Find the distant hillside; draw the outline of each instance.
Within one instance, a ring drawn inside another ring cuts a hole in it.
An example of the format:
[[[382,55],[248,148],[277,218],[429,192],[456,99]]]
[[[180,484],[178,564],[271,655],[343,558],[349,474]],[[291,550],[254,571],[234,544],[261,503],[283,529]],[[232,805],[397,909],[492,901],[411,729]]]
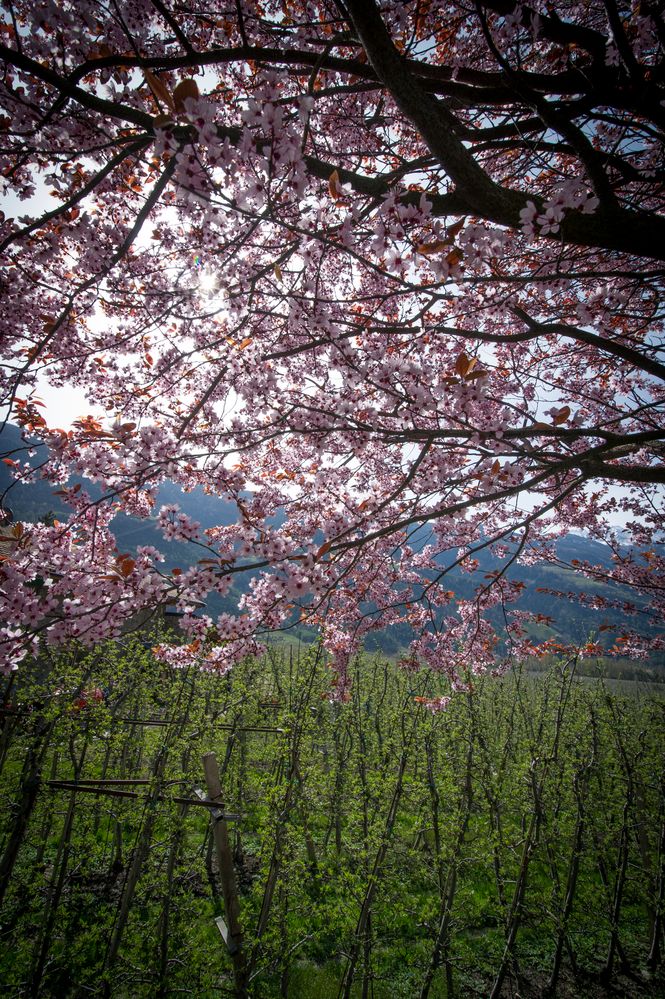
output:
[[[629,588],[587,579],[565,567],[542,562],[534,565],[512,565],[506,573],[507,578],[521,581],[526,585],[517,607],[542,616],[543,621],[532,626],[532,638],[540,640],[551,638],[564,642],[584,643],[593,634],[607,646],[616,632],[599,632],[600,626],[608,624],[637,630],[644,634],[654,633],[654,622],[646,618],[640,625],[639,615],[629,616],[613,609],[596,610],[575,601],[553,597],[548,591],[595,594],[611,600],[632,602],[638,609],[646,603]],[[25,485],[15,483],[7,465],[0,462],[0,493],[4,506],[9,506],[17,519],[36,522],[49,513],[64,519],[68,511],[56,489],[43,480]],[[154,519],[142,520],[118,514],[112,525],[120,550],[130,552],[140,545],[155,545],[165,554],[165,569],[186,568],[200,558],[200,550],[183,543],[164,541]],[[165,503],[176,503],[205,528],[220,524],[233,524],[239,519],[236,505],[205,493],[201,487],[185,494],[176,484],[166,482],[159,489],[157,507]],[[556,551],[562,563],[570,564],[574,559],[611,567],[611,549],[591,539],[572,533],[557,542]],[[460,598],[471,598],[477,586],[485,582],[485,574],[501,568],[503,564],[486,549],[478,554],[479,572],[470,574],[454,568],[448,575],[448,587]],[[394,626],[369,636],[367,647],[393,654],[405,648],[412,636],[407,626]],[[246,577],[237,579],[230,594],[224,598],[213,594],[209,599],[207,610],[213,616],[225,610],[232,610],[249,579],[249,572]],[[0,435],[0,453],[9,454],[24,447],[20,429],[9,424]],[[436,559],[442,568],[452,563],[456,553],[451,552]],[[490,615],[499,631],[504,621],[499,610]],[[93,498],[101,494],[94,486],[84,483]],[[43,445],[37,445],[37,462],[40,449],[47,453]],[[426,530],[424,526],[422,538],[424,544]],[[656,629],[665,633],[665,625]],[[71,482],[84,481],[73,477]]]
[[[37,523],[50,513],[58,519],[65,519],[71,511],[58,494],[58,489],[42,479],[26,484],[15,482],[7,465],[0,461],[0,496],[3,506],[11,509],[16,519]],[[202,553],[186,543],[165,540],[153,517],[145,520],[120,514],[113,519],[112,527],[120,551],[132,553],[139,545],[154,545],[165,555],[164,568],[169,571],[176,567],[184,569],[195,563]],[[165,504],[177,504],[205,528],[220,524],[231,525],[239,519],[236,505],[207,494],[199,487],[186,494],[177,484],[166,482],[159,488],[156,509]],[[11,455],[16,450],[17,456],[24,460],[25,454],[20,452],[25,446],[19,428],[8,424],[0,435],[0,454]],[[242,590],[236,583],[226,598],[214,593],[209,600],[208,612],[214,615],[234,609]],[[69,485],[81,483],[94,500],[101,495],[101,490],[93,484],[77,476],[72,476]],[[47,450],[43,444],[36,444],[33,464],[46,460]]]

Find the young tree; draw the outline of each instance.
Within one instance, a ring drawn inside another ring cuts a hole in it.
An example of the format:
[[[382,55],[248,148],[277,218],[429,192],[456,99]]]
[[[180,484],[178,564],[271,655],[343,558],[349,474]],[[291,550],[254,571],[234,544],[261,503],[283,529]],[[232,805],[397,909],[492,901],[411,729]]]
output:
[[[647,595],[646,609],[662,614],[662,558],[652,546],[662,537],[663,429],[662,289],[665,253],[663,166],[665,27],[658,3],[607,0],[518,3],[415,0],[245,0],[181,5],[168,0],[12,2],[2,13],[2,176],[27,211],[2,223],[4,391],[14,419],[49,444],[49,461],[40,473],[63,482],[72,468],[105,488],[105,503],[71,491],[72,516],[66,524],[15,527],[13,550],[3,563],[2,648],[10,664],[43,635],[50,642],[111,636],[137,608],[157,602],[176,583],[184,606],[252,567],[253,579],[238,614],[201,622],[187,615],[193,645],[165,656],[192,656],[220,669],[255,646],[255,635],[300,615],[321,625],[343,693],[348,659],[369,629],[400,620],[414,628],[413,657],[443,669],[458,684],[464,662],[480,670],[497,664],[497,636],[483,614],[520,592],[503,571],[479,580],[474,599],[454,603],[447,574],[455,564],[473,572],[477,551],[490,546],[516,560],[553,556],[553,538],[580,527],[615,547],[614,568],[580,566],[587,574],[629,583]],[[115,511],[152,516],[157,485],[165,478],[236,500],[238,524],[204,531],[174,508],[157,512],[164,535],[203,545],[202,561],[173,580],[157,572],[159,553],[142,547],[135,558],[118,555],[109,524]],[[70,431],[47,426],[35,396],[38,376],[56,386],[83,385],[108,418],[79,420]],[[517,611],[506,617],[512,653],[529,649]],[[611,526],[623,517],[637,548],[620,549]],[[622,636],[627,653],[659,644]],[[23,456],[10,455],[17,477],[28,474]],[[46,581],[41,593],[31,584],[37,571]],[[283,509],[281,527],[267,521]]]

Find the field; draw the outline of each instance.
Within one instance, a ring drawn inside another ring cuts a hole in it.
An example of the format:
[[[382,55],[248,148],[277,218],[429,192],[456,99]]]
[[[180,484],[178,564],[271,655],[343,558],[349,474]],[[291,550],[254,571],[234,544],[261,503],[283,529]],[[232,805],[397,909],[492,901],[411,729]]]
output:
[[[665,697],[656,693],[626,692],[576,678],[575,662],[553,664],[537,678],[516,671],[500,679],[484,678],[436,714],[417,700],[442,694],[436,674],[406,672],[377,658],[357,661],[349,703],[330,702],[328,670],[319,651],[273,651],[261,662],[249,660],[226,677],[163,668],[140,642],[128,640],[87,653],[75,649],[20,672],[6,688],[0,739],[1,794],[0,831],[0,983],[7,996],[167,996],[411,997],[662,996],[665,899]]]

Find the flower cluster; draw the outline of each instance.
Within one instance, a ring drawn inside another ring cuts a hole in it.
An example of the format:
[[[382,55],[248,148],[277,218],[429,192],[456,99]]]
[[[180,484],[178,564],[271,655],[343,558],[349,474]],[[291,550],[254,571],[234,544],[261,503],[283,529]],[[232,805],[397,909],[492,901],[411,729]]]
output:
[[[165,539],[171,541],[193,541],[199,539],[201,525],[182,512],[177,504],[167,504],[160,507],[157,518],[158,525]]]
[[[566,211],[578,211],[584,214],[592,214],[599,206],[599,199],[591,193],[583,182],[575,179],[570,179],[556,186],[550,196],[544,203],[540,212],[532,200],[527,201],[526,205],[520,212],[522,232],[529,237],[536,235],[536,225],[541,236],[558,233]]]

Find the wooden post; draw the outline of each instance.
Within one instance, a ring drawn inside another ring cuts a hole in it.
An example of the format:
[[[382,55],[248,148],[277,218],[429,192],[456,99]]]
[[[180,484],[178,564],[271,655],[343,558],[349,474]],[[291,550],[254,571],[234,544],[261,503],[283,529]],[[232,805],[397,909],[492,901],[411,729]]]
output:
[[[219,809],[211,810],[212,831],[217,855],[228,930],[225,939],[233,964],[236,997],[242,999],[247,996],[247,972],[245,955],[243,951],[238,898],[232,852],[230,844],[227,823],[224,817],[222,794],[218,766],[215,754],[211,752],[204,755],[202,759],[209,800],[219,803]]]

